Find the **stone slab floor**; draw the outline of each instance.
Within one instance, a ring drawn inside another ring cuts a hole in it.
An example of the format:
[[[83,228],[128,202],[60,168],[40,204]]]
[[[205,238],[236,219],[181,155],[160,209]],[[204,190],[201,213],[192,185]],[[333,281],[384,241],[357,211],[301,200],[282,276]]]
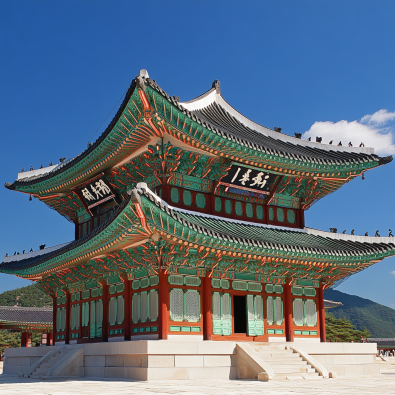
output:
[[[310,395],[314,394],[325,395],[346,395],[395,394],[395,364],[382,369],[382,375],[359,377],[348,377],[332,379],[283,381],[277,382],[264,382],[240,380],[202,380],[180,381],[161,381],[149,382],[115,381],[96,379],[47,380],[43,381],[21,378],[5,375],[0,375],[0,395],[54,395],[73,394],[84,395],[97,394],[115,395],[122,394],[150,395],[169,394],[192,395],[198,394],[219,395],[239,395],[252,394],[283,395],[287,394],[300,395]]]

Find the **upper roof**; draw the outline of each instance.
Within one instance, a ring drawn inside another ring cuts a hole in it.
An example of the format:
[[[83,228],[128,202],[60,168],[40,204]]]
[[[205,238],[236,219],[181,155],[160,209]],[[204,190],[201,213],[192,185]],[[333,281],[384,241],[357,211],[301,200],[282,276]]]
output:
[[[266,128],[246,118],[230,106],[221,96],[218,82],[214,83],[212,89],[192,101],[180,103],[161,89],[154,80],[150,79],[146,71],[142,71],[132,83],[120,108],[110,124],[96,142],[78,156],[56,166],[36,171],[19,174],[18,178],[13,184],[6,184],[7,188],[20,190],[27,193],[37,193],[67,190],[100,172],[117,165],[129,155],[146,144],[150,138],[160,137],[165,133],[169,133],[183,142],[207,151],[213,151],[233,160],[262,166],[271,164],[280,166],[276,171],[290,172],[301,164],[306,167],[306,173],[297,173],[302,176],[329,177],[338,177],[343,169],[347,170],[346,177],[354,177],[371,168],[390,162],[393,156],[382,158],[375,155],[373,148],[340,147],[301,140]],[[164,102],[162,107],[153,93],[158,92]],[[180,122],[180,115],[187,118],[189,127],[184,129],[187,120]]]
[[[52,307],[29,307],[7,306],[0,306],[0,324],[4,323],[11,324],[21,325],[26,324],[30,324],[52,325],[53,319],[53,311]]]

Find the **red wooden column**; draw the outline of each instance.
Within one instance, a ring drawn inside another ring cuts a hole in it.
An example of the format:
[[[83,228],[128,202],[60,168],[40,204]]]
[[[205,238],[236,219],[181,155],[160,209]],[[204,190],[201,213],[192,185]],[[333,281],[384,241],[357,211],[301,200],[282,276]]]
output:
[[[66,317],[65,336],[65,344],[69,344],[70,338],[70,331],[71,311],[71,295],[68,289],[64,289],[64,291],[66,294]]]
[[[49,332],[47,332],[47,346],[51,346],[54,345],[53,340],[53,333]]]
[[[324,298],[323,286],[321,285],[319,289],[318,290],[318,299],[319,317],[320,337],[321,342],[326,342],[326,332],[325,319]]]
[[[167,339],[168,331],[167,326],[168,328],[169,307],[168,309],[169,299],[168,274],[165,273],[163,267],[159,273],[159,339]]]
[[[51,296],[53,300],[53,343],[55,346],[56,338],[56,325],[57,325],[56,321],[57,313],[56,315],[57,309],[56,298],[56,294],[52,295]]]
[[[31,347],[32,333],[26,332],[22,332],[21,337],[21,347]]]
[[[125,307],[124,324],[124,340],[131,340],[131,282],[127,277],[124,281],[125,287],[124,296],[125,300],[124,309]]]
[[[212,298],[211,283],[211,279],[207,273],[206,277],[202,278],[202,294],[203,292],[202,298],[202,302],[203,310],[202,308],[203,324],[203,336],[204,340],[211,340],[213,335],[212,312]]]
[[[100,281],[100,285],[102,286],[103,290],[103,315],[102,332],[102,336],[103,342],[108,342],[108,330],[109,320],[108,316],[109,310],[108,287],[107,282],[105,281]]]
[[[284,313],[285,325],[286,341],[292,342],[294,339],[293,315],[292,297],[291,290],[291,286],[290,284],[286,284],[285,286],[284,284]]]

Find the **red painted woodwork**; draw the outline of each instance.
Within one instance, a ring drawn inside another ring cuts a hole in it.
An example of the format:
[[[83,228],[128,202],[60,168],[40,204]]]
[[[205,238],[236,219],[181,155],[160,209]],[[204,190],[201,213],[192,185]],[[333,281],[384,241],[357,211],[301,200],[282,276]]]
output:
[[[213,333],[212,312],[212,294],[211,283],[211,279],[208,275],[202,279],[202,298],[203,302],[202,305],[203,327],[203,334],[204,340],[212,340]]]
[[[32,333],[28,332],[22,332],[21,337],[21,347],[32,347],[32,343],[31,345],[32,339]]]
[[[293,341],[294,337],[293,313],[293,309],[292,302],[293,300],[291,292],[291,285],[286,283],[283,287],[284,295],[284,316],[285,326],[286,340],[289,341]]]
[[[177,187],[172,185],[161,186],[162,195],[162,199],[174,206],[192,211],[204,213],[226,218],[237,220],[288,227],[297,228],[304,228],[304,211],[301,209],[297,209],[274,206],[269,206],[266,204],[251,203],[253,208],[253,216],[249,218],[246,214],[246,206],[247,202],[240,200],[219,196],[212,193],[204,193],[199,191],[187,190],[191,193],[192,199],[192,204],[188,206],[183,203],[183,194],[184,188]],[[201,208],[197,207],[196,202],[196,194],[201,194],[205,195],[206,201],[206,208]],[[170,192],[172,188],[177,189],[179,194],[179,202],[177,203],[171,201],[171,194]],[[225,213],[225,202],[226,200],[230,201],[232,206],[232,214]],[[293,211],[295,218],[294,224],[287,221],[287,211]],[[277,209],[281,209],[284,210],[284,221],[282,222],[277,219]],[[221,211],[215,211],[215,198],[221,198]],[[264,214],[262,219],[258,219],[257,214],[257,206],[262,206]],[[237,202],[240,202],[242,207],[242,215],[236,215],[236,211],[235,207]],[[269,207],[273,208],[274,216],[272,220],[269,219]]]
[[[70,331],[71,307],[71,295],[68,289],[65,289],[66,299],[66,317],[65,336],[65,344],[69,344],[70,335]]]
[[[124,340],[131,340],[131,281],[127,279],[124,282],[125,286],[124,295]]]
[[[319,320],[320,336],[321,342],[326,342],[326,330],[325,317],[324,300],[324,296],[322,284],[318,290],[317,289],[318,296],[319,316]]]
[[[56,332],[56,314],[57,309],[56,300],[56,295],[51,295],[51,297],[53,301],[53,334],[57,333]],[[56,338],[54,336],[54,342]]]
[[[169,305],[168,307],[169,301],[168,274],[164,270],[166,269],[161,268],[159,274],[159,293],[158,297],[159,301],[159,339],[167,339],[168,331]]]

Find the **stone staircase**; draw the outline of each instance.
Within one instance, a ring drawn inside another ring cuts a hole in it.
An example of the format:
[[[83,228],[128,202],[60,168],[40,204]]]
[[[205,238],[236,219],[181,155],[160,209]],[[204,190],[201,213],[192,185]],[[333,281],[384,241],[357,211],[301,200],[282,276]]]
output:
[[[288,346],[279,344],[273,345],[266,343],[252,343],[251,348],[273,369],[274,375],[274,380],[285,380],[308,379],[322,379],[318,372],[302,358],[300,354],[296,352]]]
[[[42,378],[46,376],[52,367],[67,356],[69,352],[69,351],[65,346],[58,351],[52,355],[46,360],[37,366],[31,374],[30,377],[33,378]]]

